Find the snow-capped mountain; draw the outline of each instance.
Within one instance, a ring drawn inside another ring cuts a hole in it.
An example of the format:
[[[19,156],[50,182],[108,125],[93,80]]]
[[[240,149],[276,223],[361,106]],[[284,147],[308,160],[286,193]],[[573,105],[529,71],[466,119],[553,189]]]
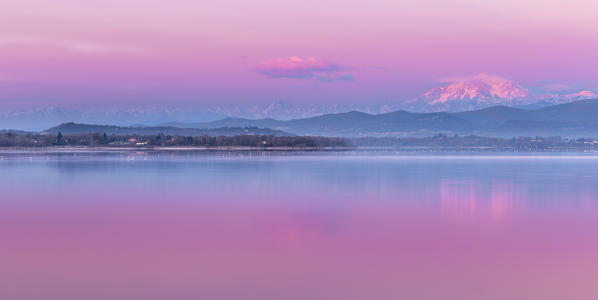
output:
[[[535,95],[534,100],[530,105],[520,106],[522,108],[535,109],[553,105],[562,104],[568,103],[581,100],[593,99],[597,99],[598,95],[591,91],[587,90],[584,90],[577,93],[569,94],[548,94],[536,96]]]
[[[402,109],[414,112],[439,112],[443,111],[454,112],[476,110],[499,105],[523,108],[538,108],[581,100],[598,98],[596,94],[587,90],[572,94],[557,94],[531,95],[529,90],[507,79],[482,73],[471,77],[451,79],[449,85],[434,87],[420,97],[395,105],[391,105],[391,109]]]
[[[530,94],[528,90],[506,79],[496,76],[492,76],[483,73],[472,77],[461,79],[445,87],[435,87],[424,94],[424,98],[431,101],[432,104],[459,101],[491,99],[499,99],[508,100],[528,98]]]
[[[479,109],[496,105],[517,106],[530,104],[533,100],[528,90],[509,80],[500,77],[482,73],[471,77],[450,79],[450,85],[434,87],[420,97],[408,101],[404,103],[405,109],[413,111],[426,112],[451,111],[463,111]]]

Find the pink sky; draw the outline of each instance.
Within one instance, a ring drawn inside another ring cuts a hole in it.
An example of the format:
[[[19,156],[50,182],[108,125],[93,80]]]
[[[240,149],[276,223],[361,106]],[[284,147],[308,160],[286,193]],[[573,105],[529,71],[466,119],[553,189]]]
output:
[[[238,0],[202,1],[180,0],[166,1],[144,0],[119,1],[111,0],[96,1],[54,0],[51,5],[41,0],[9,0],[0,11],[0,103],[6,107],[62,105],[73,106],[108,106],[118,104],[156,104],[261,103],[282,100],[297,103],[355,103],[401,101],[423,93],[440,79],[452,76],[466,76],[483,72],[509,78],[524,86],[551,89],[570,86],[598,91],[598,17],[598,2],[587,0],[466,1],[412,0],[333,1],[329,0],[280,1],[268,0],[244,1]],[[287,68],[292,57],[301,59],[300,63]],[[275,63],[287,64],[284,72],[276,68]]]

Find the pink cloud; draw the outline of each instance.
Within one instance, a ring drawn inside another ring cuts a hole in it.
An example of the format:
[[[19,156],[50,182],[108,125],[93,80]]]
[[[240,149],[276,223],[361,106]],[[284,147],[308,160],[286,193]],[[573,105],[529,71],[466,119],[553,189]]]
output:
[[[315,77],[320,78],[332,78],[328,75],[334,74],[351,69],[350,67],[338,65],[338,64],[322,61],[315,58],[303,58],[296,56],[285,58],[276,58],[265,61],[262,62],[253,68],[253,71],[271,78],[311,78]]]

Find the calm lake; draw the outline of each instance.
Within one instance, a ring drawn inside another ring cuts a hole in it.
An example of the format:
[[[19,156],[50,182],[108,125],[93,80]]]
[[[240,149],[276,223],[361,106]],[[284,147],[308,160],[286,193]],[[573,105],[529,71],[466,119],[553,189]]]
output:
[[[440,299],[598,299],[598,156],[565,154],[516,155],[510,154],[411,154],[351,152],[111,152],[23,153],[0,150],[0,299],[102,300],[109,299]]]

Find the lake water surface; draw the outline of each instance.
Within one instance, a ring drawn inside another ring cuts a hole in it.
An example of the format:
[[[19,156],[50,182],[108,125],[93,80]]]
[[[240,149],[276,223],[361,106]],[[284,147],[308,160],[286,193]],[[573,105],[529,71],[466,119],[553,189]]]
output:
[[[598,155],[427,155],[350,152],[212,152],[79,152],[55,153],[0,151],[0,299],[99,299],[452,299],[598,299]]]

